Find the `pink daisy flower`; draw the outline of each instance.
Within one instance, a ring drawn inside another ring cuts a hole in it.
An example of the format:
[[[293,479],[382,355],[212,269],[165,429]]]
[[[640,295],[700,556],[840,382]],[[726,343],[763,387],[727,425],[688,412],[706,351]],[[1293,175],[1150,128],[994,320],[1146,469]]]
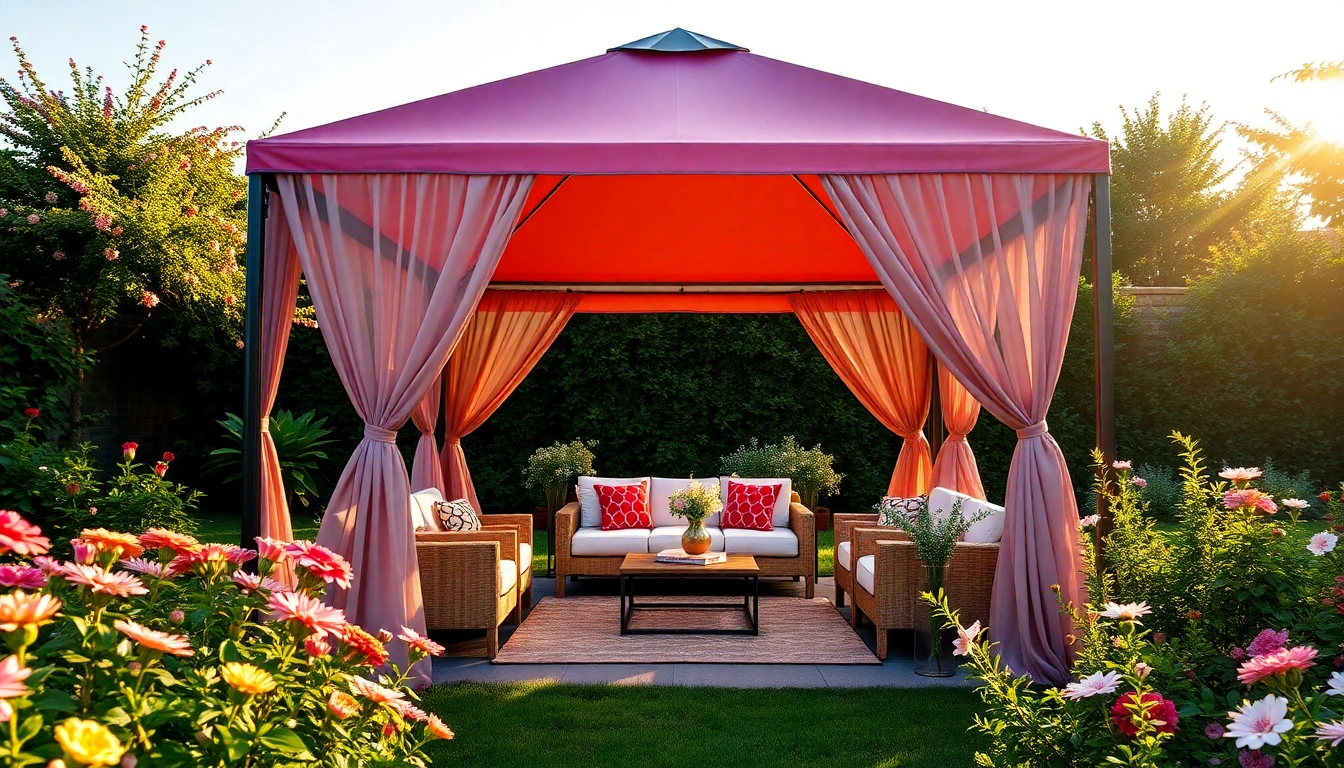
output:
[[[429,656],[439,656],[445,652],[444,646],[421,635],[413,629],[403,626],[398,636],[402,640],[407,643],[408,647],[419,651]]]
[[[11,551],[19,555],[43,555],[50,549],[50,540],[42,535],[39,527],[28,522],[16,512],[9,510],[0,510],[0,554]]]
[[[172,578],[173,574],[163,565],[158,562],[149,560],[142,558],[132,558],[130,559],[124,559],[120,561],[121,566],[127,570],[149,575],[158,578]]]
[[[141,646],[152,650],[183,657],[193,656],[194,651],[187,636],[170,634],[147,628],[136,623],[122,620],[116,620],[113,625],[117,630]]]
[[[351,691],[356,695],[377,703],[385,704],[406,698],[404,693],[398,690],[387,688],[364,678],[352,675],[346,675]]]
[[[342,588],[349,589],[353,569],[343,557],[328,549],[309,541],[300,541],[287,544],[285,550],[294,560],[296,564],[315,576],[329,583],[334,583]]]
[[[275,613],[279,620],[298,623],[317,635],[338,634],[343,630],[347,622],[346,616],[342,610],[330,607],[315,599],[304,594],[291,592],[275,592],[270,595],[267,606]]]
[[[257,552],[261,558],[274,562],[280,562],[286,555],[286,543],[267,537],[256,536]]]
[[[1219,477],[1230,480],[1234,482],[1247,482],[1261,477],[1262,473],[1261,469],[1257,467],[1239,467],[1237,468],[1226,468],[1219,473]]]
[[[21,665],[16,655],[10,655],[0,662],[0,699],[6,699],[20,697],[29,693],[29,689],[24,681],[31,675],[32,671]]]
[[[89,587],[94,592],[125,598],[130,596],[147,594],[148,590],[138,578],[126,572],[108,572],[94,566],[74,563],[66,565],[63,575],[66,580],[72,583]]]
[[[1270,677],[1287,674],[1290,670],[1305,670],[1315,665],[1313,660],[1317,655],[1317,649],[1310,646],[1298,646],[1294,648],[1284,649],[1250,659],[1238,669],[1238,680],[1244,684],[1251,684]]]
[[[231,580],[242,588],[247,593],[264,589],[266,592],[287,591],[288,587],[284,584],[268,577],[263,577],[257,574],[252,574],[239,570],[232,573]]]
[[[20,565],[2,565],[0,569],[0,586],[28,589],[41,589],[47,585],[47,579],[45,574],[40,568]]]
[[[1339,747],[1344,741],[1344,721],[1320,723],[1315,732],[1314,738],[1324,741],[1330,741],[1331,747]]]
[[[1271,629],[1263,629],[1254,639],[1247,648],[1249,655],[1253,657],[1260,656],[1278,651],[1285,648],[1289,639],[1289,635],[1287,630],[1276,631]]]

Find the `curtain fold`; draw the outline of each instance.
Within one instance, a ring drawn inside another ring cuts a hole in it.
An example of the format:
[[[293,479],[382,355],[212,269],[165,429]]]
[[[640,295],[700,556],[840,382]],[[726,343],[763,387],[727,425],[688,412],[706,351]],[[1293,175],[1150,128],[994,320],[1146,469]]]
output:
[[[555,291],[505,291],[487,290],[449,360],[445,376],[445,441],[441,456],[447,499],[466,498],[478,512],[482,512],[460,440],[484,423],[519,385],[544,354],[567,323],[581,299],[581,294]]]
[[[438,421],[438,413],[443,392],[442,377],[434,381],[412,413],[412,420],[420,433],[413,459],[410,481],[413,492],[433,488],[437,489],[447,498],[458,498],[448,497],[435,433]]]
[[[927,345],[885,290],[798,293],[789,295],[789,302],[799,320],[827,362],[869,412],[904,440],[886,494],[908,498],[929,492],[932,473],[931,449],[922,429],[927,418],[931,399],[931,371]]]
[[[880,279],[944,365],[989,412],[1019,435],[1008,474],[1005,524],[991,605],[991,633],[1011,669],[1057,685],[1068,679],[1072,650],[1064,638],[1072,627],[1051,588],[1057,586],[1063,599],[1081,605],[1078,515],[1072,486],[1061,450],[1048,431],[1045,418],[1057,382],[1076,296],[1091,179],[1088,175],[967,174],[839,175],[823,177],[825,187]]]
[[[980,477],[976,460],[967,438],[976,425],[981,406],[944,366],[939,365],[937,374],[942,414],[947,435],[933,463],[931,486],[948,488],[981,500],[987,500]]]
[[[278,174],[277,179],[283,204],[328,351],[348,396],[365,425],[363,435],[334,490],[318,534],[318,542],[348,558],[355,572],[351,589],[330,592],[329,601],[370,632],[386,629],[395,633],[404,625],[423,633],[425,628],[409,502],[409,479],[394,437],[438,377],[498,262],[531,186],[531,175],[380,174],[320,175]],[[421,661],[412,673],[415,684],[429,685],[429,664]],[[393,643],[393,659],[405,669],[405,645]]]
[[[297,252],[280,200],[272,192],[268,206],[261,304],[261,373],[260,380],[262,450],[260,527],[261,535],[282,541],[291,541],[293,537],[291,521],[277,450],[269,428],[269,418],[276,399],[292,325],[301,271]]]

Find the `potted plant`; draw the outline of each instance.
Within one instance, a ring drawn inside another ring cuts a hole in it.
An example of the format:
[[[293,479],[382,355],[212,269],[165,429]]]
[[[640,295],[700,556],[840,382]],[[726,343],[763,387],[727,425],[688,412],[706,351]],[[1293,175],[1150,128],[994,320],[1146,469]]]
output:
[[[575,439],[565,445],[557,441],[551,446],[539,448],[529,458],[523,472],[525,486],[530,489],[541,489],[545,497],[547,510],[547,572],[551,574],[554,548],[554,515],[565,504],[574,483],[579,476],[595,474],[593,467],[594,456],[592,449],[598,442]]]
[[[988,516],[989,510],[983,509],[969,518],[963,516],[961,499],[956,500],[950,511],[929,509],[927,497],[922,497],[915,515],[886,501],[874,507],[882,514],[884,524],[891,524],[908,533],[915,547],[916,556],[924,567],[926,585],[922,592],[932,593],[937,601],[943,600],[946,565],[957,541],[972,525]],[[916,674],[933,677],[948,677],[954,675],[957,665],[948,652],[950,632],[933,612],[929,603],[917,597],[914,606],[914,657]]]
[[[668,496],[671,515],[687,520],[688,527],[681,537],[682,548],[687,554],[698,555],[708,551],[711,544],[710,536],[703,524],[705,518],[719,511],[722,505],[720,500],[718,481],[708,487],[693,478],[687,488],[674,491]]]
[[[803,449],[793,436],[785,436],[778,445],[768,444],[761,447],[755,437],[731,454],[721,457],[721,474],[743,477],[788,477],[804,506],[814,510],[821,495],[837,493],[843,476],[833,470],[834,456],[823,453],[818,445],[810,449]]]

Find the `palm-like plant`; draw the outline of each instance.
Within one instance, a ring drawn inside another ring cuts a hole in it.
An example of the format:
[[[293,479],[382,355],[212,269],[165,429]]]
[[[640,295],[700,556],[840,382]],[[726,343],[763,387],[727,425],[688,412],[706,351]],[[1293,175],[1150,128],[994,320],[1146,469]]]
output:
[[[325,425],[325,418],[315,418],[315,412],[310,411],[297,416],[286,410],[279,410],[270,417],[270,433],[275,445],[283,480],[291,507],[297,502],[306,507],[319,493],[315,482],[319,474],[319,461],[328,457],[322,449],[334,441],[328,438],[331,432]],[[233,444],[212,451],[207,470],[226,473],[225,482],[233,482],[241,477],[242,418],[229,412],[226,419],[219,422],[225,431],[225,436]]]

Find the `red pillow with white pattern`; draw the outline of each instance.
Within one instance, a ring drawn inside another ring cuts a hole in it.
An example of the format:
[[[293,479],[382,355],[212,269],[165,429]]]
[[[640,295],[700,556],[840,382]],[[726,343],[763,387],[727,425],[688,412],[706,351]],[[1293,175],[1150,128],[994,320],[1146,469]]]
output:
[[[773,530],[772,516],[776,501],[782,488],[782,484],[762,485],[752,485],[729,480],[727,499],[720,522],[722,528],[733,528],[766,531]]]
[[[600,510],[601,516],[600,526],[602,531],[653,527],[647,496],[647,484],[642,482],[637,484],[619,485],[605,485],[597,484],[593,486]]]

